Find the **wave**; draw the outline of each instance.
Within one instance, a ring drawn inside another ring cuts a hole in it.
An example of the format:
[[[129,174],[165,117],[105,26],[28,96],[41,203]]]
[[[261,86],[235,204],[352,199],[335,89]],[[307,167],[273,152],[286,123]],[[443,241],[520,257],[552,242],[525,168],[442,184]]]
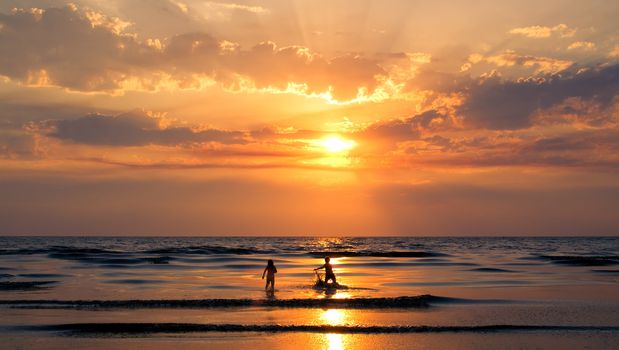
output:
[[[481,267],[483,268],[477,268],[471,269],[468,271],[481,272],[487,272],[491,273],[495,272],[500,273],[512,273],[517,271],[509,270],[505,269],[495,268]]]
[[[90,254],[117,254],[120,252],[107,250],[96,248],[82,248],[62,246],[52,246],[45,248],[30,248],[8,249],[0,249],[0,255],[22,255],[45,254],[73,254],[77,255]]]
[[[17,275],[20,277],[27,278],[60,278],[71,277],[71,275],[63,274],[43,273],[23,273],[25,274],[21,274]]]
[[[59,300],[0,300],[0,305],[23,308],[119,308],[123,309],[144,308],[223,308],[248,307],[308,308],[368,309],[420,308],[426,308],[432,303],[456,302],[464,299],[457,299],[441,297],[430,295],[421,295],[419,296],[405,296],[386,298],[359,298],[337,299],[229,299],[175,299],[153,300],[69,300],[65,301]]]
[[[57,281],[0,281],[0,291],[25,291],[38,290],[52,287],[51,284],[57,283]]]
[[[425,251],[312,251],[307,254],[314,257],[326,257],[326,256],[334,258],[343,257],[431,257],[448,256],[447,254]]]
[[[207,255],[222,254],[241,255],[245,255],[266,253],[270,253],[273,251],[262,251],[250,248],[227,247],[223,246],[206,245],[204,246],[199,246],[177,247],[153,249],[144,251],[144,253],[151,254],[170,254],[193,255]]]
[[[168,247],[164,248],[129,251],[112,250],[97,248],[84,248],[64,246],[53,246],[42,248],[0,249],[0,255],[21,255],[48,254],[49,257],[69,259],[74,258],[80,258],[88,256],[117,256],[137,254],[155,254],[204,255],[224,254],[239,255],[245,255],[267,253],[274,253],[270,250],[259,250],[251,248],[230,247],[211,245],[202,245],[200,246]]]
[[[282,252],[273,250],[209,245],[199,246],[169,247],[162,248],[130,251],[121,251],[96,248],[82,248],[62,246],[54,246],[42,248],[0,249],[0,255],[24,255],[45,254],[49,257],[66,260],[90,260],[110,263],[114,262],[128,264],[140,263],[145,259],[157,263],[157,261],[168,261],[173,258],[168,255],[241,255],[264,254],[277,254]],[[412,257],[425,258],[449,256],[448,254],[426,251],[374,251],[368,250],[354,251],[350,250],[316,251],[306,252],[304,247],[296,247],[294,251],[316,257],[322,257],[326,256],[335,257]],[[160,257],[133,258],[134,254],[157,255],[165,255]],[[348,249],[353,248],[348,246],[342,249]],[[281,249],[286,251],[291,249]]]
[[[217,246],[194,246],[178,248],[169,248],[127,251],[122,251],[94,248],[81,248],[62,246],[53,246],[46,248],[0,249],[0,255],[33,255],[38,254],[47,256],[47,258],[77,262],[83,266],[95,265],[109,269],[120,268],[149,268],[153,265],[158,265],[159,268],[182,269],[190,269],[193,267],[182,265],[170,263],[177,260],[181,261],[196,256],[211,256],[215,258],[222,258],[238,256],[248,256],[252,254],[265,253],[252,249]],[[253,268],[262,266],[247,266],[241,268]],[[72,268],[78,268],[81,266],[77,265]]]
[[[556,255],[541,255],[536,258],[543,260],[547,260],[555,264],[577,266],[604,266],[615,265],[619,264],[619,256],[614,255],[594,256],[578,256]]]
[[[390,333],[444,333],[448,332],[467,333],[511,332],[572,331],[580,332],[585,331],[618,331],[619,327],[613,326],[568,326],[546,325],[492,325],[470,326],[372,326],[344,325],[255,325],[233,324],[206,324],[184,323],[74,323],[72,324],[63,324],[39,326],[24,326],[29,330],[55,331],[77,333],[135,334],[158,333],[221,332],[258,332],[281,333],[295,332],[355,334]]]

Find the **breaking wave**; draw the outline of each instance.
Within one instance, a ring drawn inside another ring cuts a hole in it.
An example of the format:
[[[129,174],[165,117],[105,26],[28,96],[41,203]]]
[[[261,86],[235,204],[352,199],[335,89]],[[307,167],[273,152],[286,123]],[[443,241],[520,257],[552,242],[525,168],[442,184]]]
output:
[[[72,324],[64,324],[40,326],[29,326],[28,329],[77,333],[134,334],[159,333],[220,332],[271,332],[276,333],[295,332],[357,334],[388,333],[427,333],[464,332],[470,333],[507,332],[571,331],[581,332],[586,331],[618,331],[619,327],[607,326],[566,326],[544,325],[492,325],[470,326],[363,326],[351,325],[254,325],[232,324],[205,324],[183,323],[76,323]]]
[[[0,300],[0,305],[24,308],[117,308],[123,309],[140,308],[220,308],[253,307],[302,308],[328,308],[351,309],[382,309],[405,308],[426,308],[432,303],[461,302],[466,300],[426,295],[408,296],[377,298],[319,299],[201,299],[191,299],[133,300],[4,300]]]

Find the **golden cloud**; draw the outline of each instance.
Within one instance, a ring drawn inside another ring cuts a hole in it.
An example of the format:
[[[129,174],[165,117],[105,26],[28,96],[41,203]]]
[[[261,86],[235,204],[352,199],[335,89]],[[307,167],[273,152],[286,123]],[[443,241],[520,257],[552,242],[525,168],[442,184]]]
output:
[[[508,33],[517,35],[521,35],[530,38],[534,38],[538,39],[543,38],[548,38],[554,35],[557,35],[562,38],[572,37],[576,33],[576,29],[569,28],[566,24],[559,24],[553,27],[541,26],[538,25],[534,26],[522,27],[511,29]]]
[[[507,50],[502,53],[497,55],[491,56],[484,58],[487,62],[492,63],[500,67],[509,67],[517,65],[527,67],[535,67],[536,73],[551,74],[555,74],[568,68],[574,63],[572,61],[545,57],[540,57],[529,55],[521,55],[512,50]]]
[[[596,46],[595,43],[588,41],[576,41],[568,46],[568,50],[579,49],[586,50],[590,50],[595,49]]]

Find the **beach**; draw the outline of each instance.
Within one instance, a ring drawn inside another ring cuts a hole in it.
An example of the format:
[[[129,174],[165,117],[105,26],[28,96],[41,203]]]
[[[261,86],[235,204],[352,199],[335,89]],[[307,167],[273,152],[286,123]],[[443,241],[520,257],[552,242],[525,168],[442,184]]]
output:
[[[66,348],[139,348],[165,349],[178,347],[224,349],[237,346],[260,349],[301,349],[444,348],[452,349],[535,348],[616,348],[619,340],[618,238],[358,238],[320,238],[250,237],[216,238],[73,238],[4,238],[0,239],[0,267],[2,271],[0,298],[1,325],[5,348],[61,349]],[[323,264],[322,257],[330,255],[341,289],[315,289],[313,269]],[[268,259],[273,259],[278,270],[275,291],[267,294],[260,276]]]

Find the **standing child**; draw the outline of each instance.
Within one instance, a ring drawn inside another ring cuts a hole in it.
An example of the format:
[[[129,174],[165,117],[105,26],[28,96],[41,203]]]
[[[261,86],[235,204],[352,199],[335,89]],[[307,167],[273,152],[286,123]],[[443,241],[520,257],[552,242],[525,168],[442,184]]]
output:
[[[274,291],[275,287],[274,288],[275,282],[275,273],[277,273],[277,270],[274,264],[273,260],[269,259],[267,265],[264,270],[263,272],[262,279],[264,279],[266,273],[267,278],[265,287],[265,291],[269,289],[269,283],[271,286],[271,290]]]

